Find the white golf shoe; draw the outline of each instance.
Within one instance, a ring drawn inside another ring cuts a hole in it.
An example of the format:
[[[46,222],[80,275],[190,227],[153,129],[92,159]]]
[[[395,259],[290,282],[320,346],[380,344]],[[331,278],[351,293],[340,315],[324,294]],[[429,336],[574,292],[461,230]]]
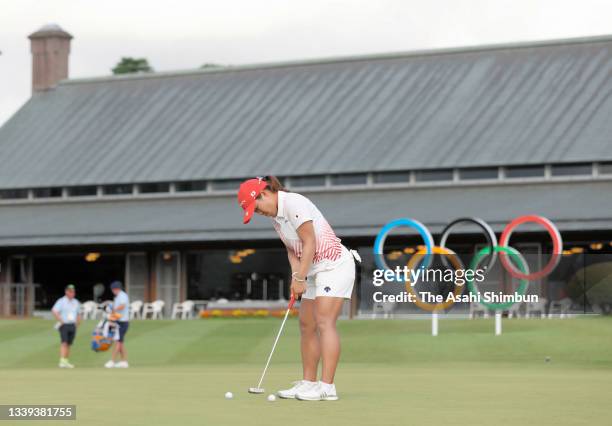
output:
[[[316,385],[304,390],[300,390],[300,391],[296,393],[295,398],[302,401],[335,401],[339,399],[337,395],[336,389],[334,384],[330,384],[319,382]]]
[[[305,380],[300,380],[292,383],[295,385],[289,389],[277,391],[277,395],[281,398],[288,399],[293,399],[298,391],[305,391],[313,387],[318,385],[318,382],[313,382]]]
[[[116,367],[116,363],[112,360],[108,360],[104,365],[105,368],[114,368]]]
[[[59,363],[59,368],[74,368],[74,365],[69,362],[68,360],[63,360],[62,358]]]
[[[115,364],[115,368],[128,368],[129,366],[127,361],[120,361]]]

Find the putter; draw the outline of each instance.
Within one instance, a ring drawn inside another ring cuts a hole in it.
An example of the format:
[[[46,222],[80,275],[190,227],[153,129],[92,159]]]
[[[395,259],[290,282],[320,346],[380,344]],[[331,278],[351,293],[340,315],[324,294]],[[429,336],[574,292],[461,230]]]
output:
[[[285,323],[292,308],[295,302],[295,298],[293,294],[292,294],[289,302],[288,307],[281,325],[269,355],[257,387],[252,387],[248,389],[248,392],[254,394],[263,394],[265,391],[261,386],[273,354],[276,346],[284,327]]]

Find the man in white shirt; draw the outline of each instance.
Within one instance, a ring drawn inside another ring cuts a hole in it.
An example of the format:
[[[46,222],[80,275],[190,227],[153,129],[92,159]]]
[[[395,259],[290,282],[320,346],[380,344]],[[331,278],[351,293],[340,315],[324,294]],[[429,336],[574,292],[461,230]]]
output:
[[[122,283],[118,281],[114,281],[110,286],[111,290],[115,297],[112,306],[112,314],[116,319],[118,335],[112,353],[112,359],[108,361],[105,365],[106,368],[128,368],[127,353],[124,340],[129,326],[129,298],[126,292],[122,288]],[[116,361],[119,356],[121,357],[121,361]]]
[[[81,316],[79,312],[80,308],[80,303],[75,297],[75,286],[71,284],[65,287],[65,296],[58,299],[52,308],[52,312],[58,323],[61,342],[60,349],[60,355],[59,368],[75,368],[68,360],[71,346],[76,335],[76,329],[81,320]]]

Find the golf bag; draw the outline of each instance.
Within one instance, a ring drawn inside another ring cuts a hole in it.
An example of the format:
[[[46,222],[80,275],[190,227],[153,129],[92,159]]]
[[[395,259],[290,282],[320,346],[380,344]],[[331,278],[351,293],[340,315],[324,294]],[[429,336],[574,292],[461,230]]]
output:
[[[104,318],[99,322],[93,332],[92,332],[91,349],[96,352],[103,352],[108,350],[112,345],[114,340],[118,340],[118,327],[111,314],[105,314]]]

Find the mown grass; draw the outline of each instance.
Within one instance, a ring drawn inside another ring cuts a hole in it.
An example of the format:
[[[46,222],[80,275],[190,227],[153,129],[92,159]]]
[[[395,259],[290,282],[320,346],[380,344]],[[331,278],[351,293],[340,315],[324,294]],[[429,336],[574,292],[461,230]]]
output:
[[[363,425],[449,424],[466,425],[494,424],[523,425],[610,424],[612,412],[609,408],[610,385],[612,381],[612,318],[589,317],[560,320],[504,320],[503,336],[493,336],[493,320],[443,320],[440,324],[440,336],[431,337],[429,321],[387,320],[365,320],[343,321],[339,324],[343,346],[342,360],[336,381],[341,400],[335,403],[309,403],[294,401],[266,402],[265,397],[246,394],[246,388],[255,385],[279,324],[279,319],[225,319],[182,321],[136,321],[131,324],[127,342],[131,367],[127,370],[107,370],[102,367],[109,355],[91,352],[88,337],[95,322],[85,322],[80,329],[70,359],[78,367],[71,371],[57,369],[58,336],[49,320],[0,320],[0,403],[38,404],[49,403],[77,404],[78,421],[72,424],[100,425],[118,421],[130,425],[282,424]],[[300,376],[297,319],[290,319],[264,384],[270,394]],[[225,391],[235,392],[234,400],[223,399]]]

